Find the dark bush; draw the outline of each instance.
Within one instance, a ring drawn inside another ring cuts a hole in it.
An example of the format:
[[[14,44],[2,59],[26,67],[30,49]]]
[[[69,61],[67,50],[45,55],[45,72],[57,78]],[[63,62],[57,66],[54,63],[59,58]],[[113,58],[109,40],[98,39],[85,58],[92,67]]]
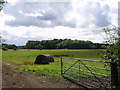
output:
[[[8,51],[8,48],[2,48],[3,51]]]
[[[13,48],[14,51],[19,50],[17,48]]]

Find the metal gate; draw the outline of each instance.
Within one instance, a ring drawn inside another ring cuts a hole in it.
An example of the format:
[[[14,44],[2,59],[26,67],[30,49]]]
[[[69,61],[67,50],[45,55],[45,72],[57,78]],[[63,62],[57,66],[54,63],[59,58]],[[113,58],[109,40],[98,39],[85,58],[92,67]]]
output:
[[[111,75],[110,62],[101,61],[95,60],[89,60],[74,58],[68,58],[62,57],[61,60],[61,73],[63,77],[72,81],[78,84],[87,88],[110,88],[111,79]]]

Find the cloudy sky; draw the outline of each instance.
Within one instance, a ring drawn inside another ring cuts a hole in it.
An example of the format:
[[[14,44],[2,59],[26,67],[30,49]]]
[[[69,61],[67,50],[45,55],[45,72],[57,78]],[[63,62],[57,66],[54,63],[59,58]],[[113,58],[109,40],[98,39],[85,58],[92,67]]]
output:
[[[0,13],[0,31],[2,35],[2,36],[8,44],[25,45],[28,40],[50,40],[55,38],[60,39],[70,38],[71,39],[85,40],[89,40],[93,42],[98,42],[100,43],[104,41],[104,37],[103,30],[101,30],[105,27],[109,27],[111,23],[117,26],[118,22],[118,0],[30,0],[7,0],[8,2]]]

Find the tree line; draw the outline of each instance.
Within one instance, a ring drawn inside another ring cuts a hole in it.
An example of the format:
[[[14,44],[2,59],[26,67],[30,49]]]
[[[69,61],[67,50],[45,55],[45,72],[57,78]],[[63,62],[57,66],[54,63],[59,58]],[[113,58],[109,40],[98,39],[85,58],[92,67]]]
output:
[[[35,41],[28,41],[24,47],[23,45],[23,48],[28,49],[103,49],[104,47],[102,46],[106,44],[94,43],[90,41],[77,40],[65,39],[52,39],[54,40],[49,40]]]
[[[13,49],[17,48],[22,49],[41,49],[39,50],[44,49],[103,49],[104,47],[103,46],[107,44],[94,43],[90,41],[78,40],[64,39],[52,39],[54,40],[49,40],[35,41],[31,40],[27,41],[26,45],[22,46],[16,46],[15,44],[11,45],[7,44],[2,44],[3,49],[4,48]]]
[[[2,48],[5,52],[6,51],[9,49],[17,50],[18,48],[19,47],[14,44],[8,44],[2,43]]]

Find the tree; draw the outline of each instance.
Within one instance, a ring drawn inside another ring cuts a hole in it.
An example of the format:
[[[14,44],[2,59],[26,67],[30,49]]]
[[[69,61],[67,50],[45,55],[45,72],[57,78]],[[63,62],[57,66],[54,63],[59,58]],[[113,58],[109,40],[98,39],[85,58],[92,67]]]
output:
[[[13,50],[16,51],[19,49],[15,47],[14,46]]]
[[[0,0],[0,12],[2,10],[4,5],[6,4],[4,3],[8,3],[3,0]],[[0,50],[2,46],[1,45],[3,44],[1,44],[4,40],[2,38],[0,34],[0,48]]]
[[[117,66],[120,66],[120,52],[119,54],[120,50],[120,39],[119,32],[120,28],[115,27],[111,29],[110,28],[106,28],[102,29],[105,31],[106,37],[106,41],[107,39],[106,43],[110,45],[107,46],[106,52],[104,56],[104,59],[112,61],[117,63]]]
[[[111,61],[111,74],[112,78],[111,76],[112,80],[112,87],[119,88],[120,88],[120,28],[113,26],[113,28],[105,28],[103,29],[106,35],[106,43],[110,45],[107,46],[107,50],[106,48],[103,58],[107,60]]]
[[[6,1],[2,0],[0,0],[0,12],[2,10],[4,5],[6,4],[4,3],[8,3]]]
[[[39,44],[34,47],[37,49],[43,50],[41,49],[45,48],[41,45]]]
[[[39,44],[39,41],[28,41],[25,46],[26,49],[35,49],[35,46]]]
[[[2,43],[2,48],[5,49],[3,48],[12,49],[16,48],[17,50],[17,46],[14,44],[6,44]]]
[[[105,44],[98,44],[100,43],[95,44],[97,43],[93,43],[90,41],[77,40],[65,39],[52,39],[54,40],[49,40],[35,41],[28,41],[24,47],[26,49],[37,49],[39,47],[44,46],[41,48],[46,49],[94,49],[92,48],[96,49],[100,49],[103,47],[101,46]]]
[[[8,48],[2,48],[3,51],[8,51]]]

